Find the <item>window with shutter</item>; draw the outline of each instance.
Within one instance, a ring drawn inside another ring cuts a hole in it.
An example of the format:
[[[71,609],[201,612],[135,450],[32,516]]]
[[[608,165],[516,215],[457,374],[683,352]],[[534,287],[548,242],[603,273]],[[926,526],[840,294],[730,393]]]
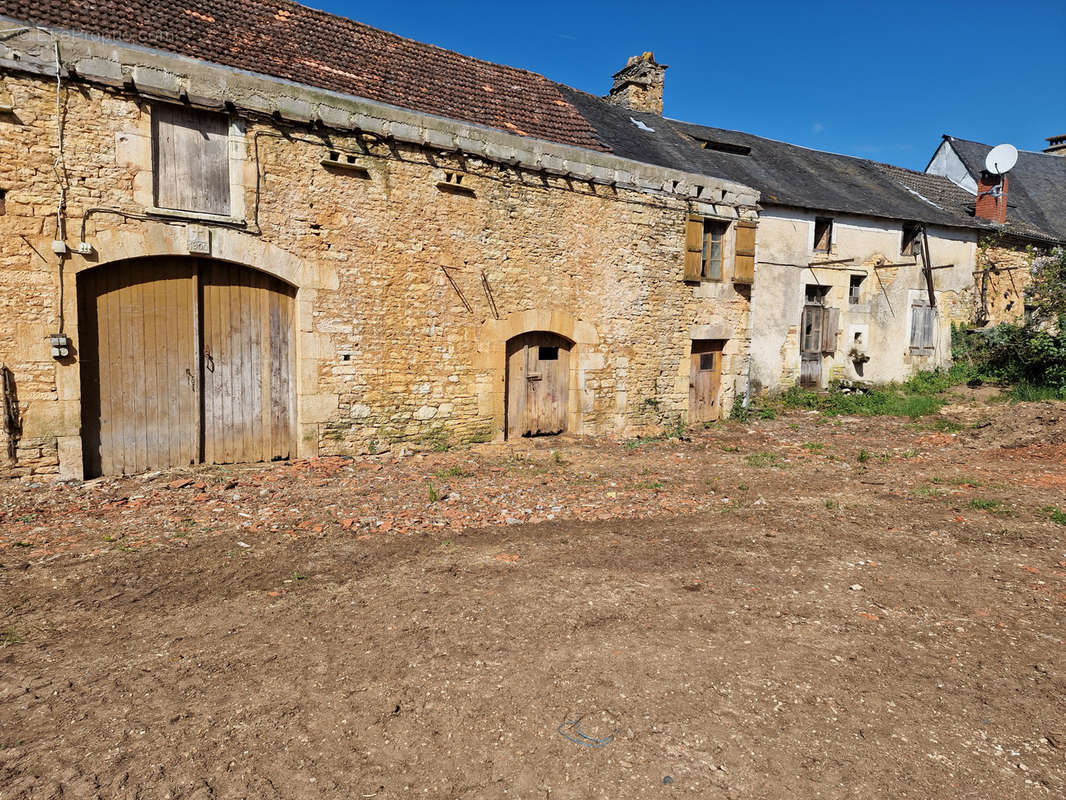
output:
[[[928,355],[933,353],[935,345],[936,325],[936,310],[924,302],[912,304],[910,347],[911,354]]]
[[[226,116],[184,107],[160,105],[152,107],[153,158],[154,162],[155,204],[159,208],[227,216],[230,212],[230,192],[228,142],[229,121]]]
[[[753,283],[754,275],[756,227],[754,222],[743,220],[738,222],[736,226],[733,281],[737,283]]]

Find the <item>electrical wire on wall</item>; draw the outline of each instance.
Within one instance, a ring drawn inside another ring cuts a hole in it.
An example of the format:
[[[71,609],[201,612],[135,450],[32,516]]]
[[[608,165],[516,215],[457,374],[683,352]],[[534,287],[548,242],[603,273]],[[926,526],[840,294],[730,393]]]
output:
[[[40,33],[52,41],[56,79],[56,145],[57,151],[53,166],[58,188],[58,199],[56,209],[56,231],[54,239],[57,243],[65,241],[64,213],[66,208],[66,192],[67,178],[64,154],[64,129],[65,117],[63,103],[62,63],[59,38],[48,29],[38,26],[26,26],[0,30],[0,41],[6,41],[30,32]],[[63,276],[64,253],[57,252],[58,307],[57,312],[57,331],[63,333],[65,320],[64,307],[65,298]]]

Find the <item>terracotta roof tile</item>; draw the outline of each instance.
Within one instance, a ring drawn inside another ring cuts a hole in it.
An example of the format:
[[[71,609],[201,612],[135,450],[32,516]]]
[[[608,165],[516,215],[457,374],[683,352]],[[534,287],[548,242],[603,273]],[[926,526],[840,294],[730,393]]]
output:
[[[487,62],[402,37],[285,0],[0,0],[0,14],[23,21],[90,33],[94,35],[163,50],[211,62],[454,119],[494,127],[527,136],[609,152],[590,125],[549,80],[535,73]]]

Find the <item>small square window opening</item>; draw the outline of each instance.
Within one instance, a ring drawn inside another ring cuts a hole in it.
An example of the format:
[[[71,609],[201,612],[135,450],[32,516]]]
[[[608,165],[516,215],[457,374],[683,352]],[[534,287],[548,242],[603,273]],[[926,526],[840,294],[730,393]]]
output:
[[[715,352],[701,353],[699,367],[700,371],[713,371],[715,368]]]
[[[538,351],[538,360],[543,361],[553,361],[558,360],[559,346],[539,346]]]
[[[816,284],[807,284],[805,292],[805,302],[808,304],[814,304],[823,305],[829,289],[829,287]]]
[[[861,291],[865,276],[861,275],[850,275],[849,292],[849,304],[859,304],[861,301]]]
[[[816,252],[822,252],[826,253],[830,252],[832,241],[832,236],[833,220],[830,218],[824,218],[820,217],[815,219],[814,236],[814,243],[813,250]]]

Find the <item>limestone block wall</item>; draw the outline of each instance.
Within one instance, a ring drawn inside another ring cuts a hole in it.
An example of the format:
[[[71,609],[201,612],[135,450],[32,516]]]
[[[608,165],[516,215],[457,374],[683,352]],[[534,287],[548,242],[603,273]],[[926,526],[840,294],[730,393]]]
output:
[[[972,314],[972,277],[977,235],[969,230],[929,227],[930,249],[935,265],[953,265],[933,272],[938,309],[936,343],[932,355],[910,354],[911,302],[928,295],[921,265],[883,267],[917,260],[900,254],[902,222],[844,215],[835,216],[831,253],[813,253],[814,212],[771,206],[760,215],[756,280],[758,289],[753,298],[752,391],[776,391],[798,383],[800,366],[800,323],[808,283],[828,287],[826,305],[841,310],[836,352],[823,358],[823,384],[835,379],[883,382],[903,380],[916,371],[950,365],[950,324],[969,321]],[[861,334],[870,360],[859,370],[848,354],[856,334]],[[859,303],[849,303],[850,280],[852,275],[862,277]],[[808,266],[817,261],[829,262],[822,266]]]
[[[146,255],[182,255],[206,240],[212,256],[262,269],[297,287],[297,391],[301,454],[351,453],[392,444],[477,441],[502,437],[505,338],[528,329],[550,330],[572,339],[576,356],[570,419],[573,432],[625,435],[671,420],[687,410],[689,353],[693,333],[712,331],[727,339],[722,404],[727,409],[747,378],[749,296],[729,283],[697,285],[683,283],[684,221],[691,210],[729,218],[754,215],[755,194],[739,195],[737,207],[583,181],[376,138],[291,128],[287,133],[264,117],[234,115],[229,138],[234,222],[139,217],[152,208],[151,103],[121,90],[82,84],[68,85],[62,94],[64,150],[58,176],[55,80],[6,73],[16,112],[0,118],[0,189],[5,193],[0,227],[0,360],[14,372],[23,426],[11,472],[80,472],[80,386],[76,274],[114,260]],[[46,337],[61,328],[73,341],[71,357],[53,360]],[[84,214],[91,208],[122,209],[128,216],[94,210],[84,222],[90,256],[76,253]],[[332,151],[364,169],[322,165]],[[52,240],[66,241],[71,253],[61,258],[52,252]],[[55,215],[61,187],[66,192],[61,230]]]

